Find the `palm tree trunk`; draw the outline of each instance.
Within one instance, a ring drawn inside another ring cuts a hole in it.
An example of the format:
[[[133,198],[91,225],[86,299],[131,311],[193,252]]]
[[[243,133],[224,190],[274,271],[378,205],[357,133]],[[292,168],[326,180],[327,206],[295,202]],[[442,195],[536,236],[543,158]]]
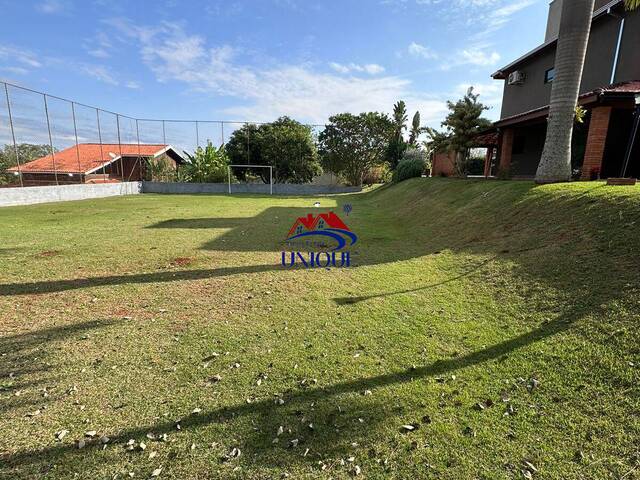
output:
[[[544,183],[562,182],[571,180],[571,143],[574,118],[590,31],[594,0],[564,0],[555,60],[555,77],[553,81],[545,144],[541,160],[536,173],[536,183]]]

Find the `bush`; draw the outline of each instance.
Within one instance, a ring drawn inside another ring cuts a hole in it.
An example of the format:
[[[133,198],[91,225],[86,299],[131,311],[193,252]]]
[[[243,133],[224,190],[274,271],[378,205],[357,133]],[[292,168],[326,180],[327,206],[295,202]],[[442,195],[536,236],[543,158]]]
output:
[[[421,177],[427,167],[427,156],[425,152],[421,150],[413,148],[409,148],[404,154],[402,159],[396,168],[393,175],[393,182],[399,182],[410,178]]]
[[[391,180],[391,173],[387,163],[381,165],[373,167],[364,174],[363,179],[363,185],[369,185],[387,183]]]
[[[481,156],[477,156],[471,157],[467,160],[465,167],[465,173],[469,175],[483,175],[484,173],[485,158]]]
[[[146,160],[146,165],[144,179],[157,182],[171,182],[176,181],[176,169],[172,161],[164,155],[157,158],[151,158]]]

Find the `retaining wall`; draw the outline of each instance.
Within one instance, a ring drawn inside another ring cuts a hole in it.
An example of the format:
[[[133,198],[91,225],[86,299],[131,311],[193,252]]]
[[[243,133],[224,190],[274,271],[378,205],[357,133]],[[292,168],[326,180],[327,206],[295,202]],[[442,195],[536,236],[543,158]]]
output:
[[[141,182],[124,182],[120,183],[100,184],[82,184],[51,186],[4,188],[0,188],[0,207],[5,206],[27,205],[31,204],[79,200],[124,195],[140,194],[142,190],[141,186]]]
[[[142,182],[142,193],[149,193],[178,194],[193,194],[210,193],[228,194],[229,190],[228,184],[222,183],[188,183]],[[273,191],[274,195],[313,195],[328,194],[351,193],[360,192],[362,187],[355,187],[335,185],[293,184],[273,184]],[[239,193],[270,194],[269,185],[259,184],[231,184],[231,193]]]

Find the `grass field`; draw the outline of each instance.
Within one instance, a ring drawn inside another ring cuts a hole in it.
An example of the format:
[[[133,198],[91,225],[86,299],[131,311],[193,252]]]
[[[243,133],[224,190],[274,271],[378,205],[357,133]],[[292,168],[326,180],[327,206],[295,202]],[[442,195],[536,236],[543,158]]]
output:
[[[559,479],[640,479],[640,188],[589,183],[536,187],[529,183],[417,179],[364,194],[321,198],[321,211],[332,209],[341,214],[343,202],[354,205],[346,223],[359,235],[352,268],[305,270],[280,267],[280,244],[296,217],[313,211],[314,198],[276,198],[252,196],[137,196],[0,209],[0,478],[148,478],[197,479],[220,478],[330,478]]]

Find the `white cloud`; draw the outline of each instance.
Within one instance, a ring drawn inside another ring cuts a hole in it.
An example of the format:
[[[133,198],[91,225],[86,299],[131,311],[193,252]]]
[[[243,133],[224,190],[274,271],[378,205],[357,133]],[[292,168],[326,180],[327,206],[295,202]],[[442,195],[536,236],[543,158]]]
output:
[[[112,47],[112,43],[110,37],[104,32],[97,32],[94,36],[88,39],[84,43],[84,47],[88,54],[94,57],[102,59],[111,57],[110,51]]]
[[[102,59],[110,57],[110,53],[106,50],[101,48],[98,48],[94,49],[88,49],[87,52],[90,55],[94,57]]]
[[[374,63],[370,64],[359,64],[351,63],[347,64],[343,64],[332,62],[328,64],[332,69],[338,72],[343,74],[356,72],[362,73],[366,73],[371,75],[382,74],[386,69],[382,66]]]
[[[445,71],[457,67],[467,66],[482,67],[489,67],[494,65],[500,61],[501,57],[498,52],[492,49],[490,44],[473,44],[465,48],[457,51],[447,58],[447,60],[440,65],[440,69]]]
[[[59,0],[44,0],[36,5],[36,8],[39,12],[47,14],[52,14],[59,13],[65,10],[67,6],[65,3]]]
[[[478,38],[487,38],[492,33],[508,24],[515,14],[541,0],[380,0],[381,4],[389,6],[397,10],[406,10],[412,7],[417,8],[429,9],[431,15],[439,20],[448,23],[452,29],[459,33],[464,29],[472,32],[472,37]]]
[[[132,89],[137,89],[141,88],[141,86],[138,82],[134,81],[129,81],[125,83],[125,85],[126,87]]]
[[[8,45],[0,45],[0,61],[13,61],[21,64],[25,68],[37,68],[42,66],[42,63],[34,53],[28,50],[21,48]]]
[[[461,55],[461,60],[464,64],[468,64],[480,66],[490,66],[494,65],[499,61],[501,57],[497,52],[493,51],[485,51],[481,49],[464,49],[458,54]]]
[[[236,105],[223,109],[221,113],[231,117],[255,121],[270,121],[282,115],[288,115],[301,121],[321,124],[327,121],[329,116],[341,112],[383,111],[388,113],[397,100],[404,99],[412,110],[419,109],[425,124],[433,124],[440,121],[446,109],[445,101],[437,96],[417,92],[409,80],[391,75],[371,77],[346,76],[318,71],[308,64],[270,64],[266,67],[246,64],[241,61],[242,52],[228,45],[209,46],[201,36],[187,34],[178,24],[161,24],[151,27],[141,27],[125,20],[111,20],[110,25],[132,38],[138,45],[144,62],[154,73],[159,81],[181,81],[194,90],[214,95],[236,98]],[[381,66],[351,64],[343,65],[336,63],[332,68],[340,73],[360,71],[372,74],[381,72]]]
[[[518,0],[516,1],[502,2],[504,3],[500,7],[485,13],[478,19],[478,23],[485,26],[476,35],[478,38],[487,36],[493,32],[503,27],[510,22],[512,16],[517,13],[535,3],[537,0]]]
[[[82,72],[91,77],[104,83],[115,86],[119,85],[118,81],[105,66],[100,65],[82,64],[80,68]]]
[[[434,59],[438,58],[437,53],[430,48],[422,45],[415,42],[413,42],[408,46],[407,50],[412,56],[419,57],[425,59]]]
[[[12,74],[21,75],[25,75],[29,73],[29,70],[25,68],[21,67],[13,66],[9,66],[5,67],[1,67],[0,70],[8,72]]]

